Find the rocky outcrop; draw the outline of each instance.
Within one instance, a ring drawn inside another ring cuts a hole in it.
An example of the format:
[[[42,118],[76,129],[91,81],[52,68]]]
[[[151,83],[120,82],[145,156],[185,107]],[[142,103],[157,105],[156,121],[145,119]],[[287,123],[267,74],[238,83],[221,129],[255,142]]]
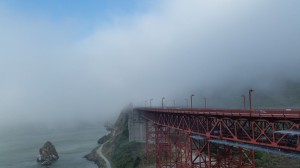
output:
[[[89,153],[83,157],[90,161],[94,162],[98,167],[99,168],[103,168],[104,166],[103,162],[104,164],[104,162],[102,158],[97,154],[97,151],[100,146],[99,146],[95,148]]]
[[[42,146],[44,147],[40,148],[38,157],[37,158],[37,162],[41,163],[41,165],[48,166],[52,164],[52,162],[58,160],[59,157],[54,145],[50,142],[48,141]]]

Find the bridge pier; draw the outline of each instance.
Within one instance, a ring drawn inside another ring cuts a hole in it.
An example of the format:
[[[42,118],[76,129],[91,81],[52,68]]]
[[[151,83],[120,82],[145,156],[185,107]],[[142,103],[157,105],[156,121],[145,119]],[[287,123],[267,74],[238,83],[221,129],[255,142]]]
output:
[[[145,129],[145,120],[142,115],[142,114],[132,109],[129,113],[128,116],[128,125],[129,137],[129,141],[141,142],[145,143],[146,139],[146,134],[147,136]]]
[[[146,121],[145,125],[146,127],[146,157],[149,162],[155,161],[157,168],[255,168],[254,159],[254,151],[241,148],[236,148],[232,146],[223,144],[214,143],[209,141],[209,139],[203,136],[193,135],[187,131],[176,129],[154,123],[150,121]]]
[[[147,121],[146,124],[146,157],[149,162],[153,161],[155,158],[156,168],[187,168],[192,167],[192,160],[191,141],[190,134],[186,133],[186,132],[155,124],[154,125],[151,121]]]
[[[150,163],[154,162],[155,152],[156,151],[155,148],[155,127],[153,123],[149,121],[146,121],[145,125],[146,127],[145,132],[146,130],[146,158],[149,163]]]

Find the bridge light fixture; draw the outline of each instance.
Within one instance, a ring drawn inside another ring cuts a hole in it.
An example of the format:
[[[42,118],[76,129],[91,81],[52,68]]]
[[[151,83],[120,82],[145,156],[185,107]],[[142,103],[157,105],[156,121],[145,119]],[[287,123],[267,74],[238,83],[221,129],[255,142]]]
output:
[[[187,109],[188,107],[188,99],[185,98],[186,104]]]
[[[164,101],[165,97],[162,97],[162,108],[164,108]]]
[[[150,107],[152,107],[152,103],[151,102],[153,101],[152,97],[150,100]]]
[[[249,89],[249,106],[250,110],[252,110],[252,93],[254,90],[253,89]],[[253,112],[249,112],[251,113]]]
[[[195,95],[193,94],[191,94],[190,98],[191,100],[190,104],[191,102],[191,109],[192,107],[192,97]]]
[[[206,97],[202,98],[204,99],[204,106],[206,110],[206,99],[207,101]]]
[[[241,95],[241,96],[243,99],[243,104],[245,110],[246,108],[246,102],[245,98],[246,100],[245,95]]]

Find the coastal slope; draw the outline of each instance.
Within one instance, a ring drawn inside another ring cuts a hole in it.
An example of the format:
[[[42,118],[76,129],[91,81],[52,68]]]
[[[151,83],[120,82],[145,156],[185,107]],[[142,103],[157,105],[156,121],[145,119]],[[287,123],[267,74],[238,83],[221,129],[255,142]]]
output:
[[[110,160],[112,165],[111,166],[115,168],[147,168],[154,167],[150,165],[146,165],[145,154],[145,143],[133,142],[129,142],[128,121],[129,116],[129,112],[132,111],[132,107],[127,107],[121,112],[116,122],[115,122],[113,131],[111,133],[111,139],[107,141],[107,142],[103,147],[103,152],[106,157]]]

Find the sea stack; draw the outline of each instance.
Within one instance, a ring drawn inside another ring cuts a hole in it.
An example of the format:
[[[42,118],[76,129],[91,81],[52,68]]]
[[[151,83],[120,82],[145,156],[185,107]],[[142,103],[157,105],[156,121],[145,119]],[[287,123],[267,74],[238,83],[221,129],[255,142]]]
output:
[[[51,165],[53,161],[58,160],[59,157],[56,150],[54,145],[49,141],[48,141],[42,146],[44,147],[40,148],[38,157],[37,158],[37,162],[41,163],[41,165],[47,166]]]

